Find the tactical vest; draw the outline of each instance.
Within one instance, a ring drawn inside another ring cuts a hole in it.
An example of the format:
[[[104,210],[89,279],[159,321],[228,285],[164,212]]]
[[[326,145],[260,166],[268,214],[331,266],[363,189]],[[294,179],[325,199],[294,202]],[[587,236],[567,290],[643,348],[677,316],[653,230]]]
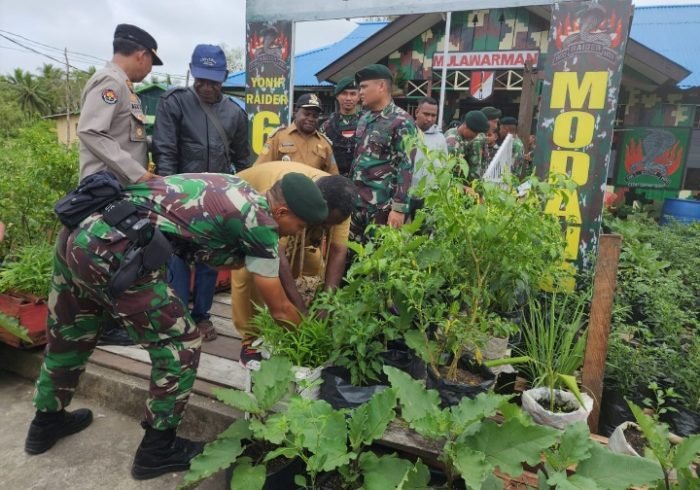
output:
[[[341,118],[339,112],[333,112],[329,118],[328,127],[325,134],[332,141],[334,155],[339,171],[340,175],[349,176],[350,170],[352,165],[356,143],[354,135],[360,117],[356,114],[352,117],[351,124],[341,125]],[[352,132],[352,137],[347,137],[342,134],[345,132]]]

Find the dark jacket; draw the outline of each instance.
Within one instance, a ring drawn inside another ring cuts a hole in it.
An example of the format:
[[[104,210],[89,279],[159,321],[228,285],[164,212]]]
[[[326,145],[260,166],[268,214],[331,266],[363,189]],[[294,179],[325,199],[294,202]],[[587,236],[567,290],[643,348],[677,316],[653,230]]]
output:
[[[218,117],[229,138],[230,159],[226,152],[225,144],[216,128],[201,107],[194,90],[190,88],[179,87],[170,90],[162,95],[157,108],[153,139],[153,157],[159,175],[170,175],[182,173],[200,173],[204,172],[223,173],[234,173],[249,167],[248,122],[246,112],[225,95],[219,103],[211,105],[213,111]]]

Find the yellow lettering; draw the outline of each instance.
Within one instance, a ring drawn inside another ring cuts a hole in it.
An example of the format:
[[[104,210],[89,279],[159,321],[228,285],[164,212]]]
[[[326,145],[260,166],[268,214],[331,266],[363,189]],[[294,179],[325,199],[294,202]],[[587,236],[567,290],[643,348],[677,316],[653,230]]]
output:
[[[593,115],[589,113],[578,111],[564,112],[556,117],[554,124],[553,141],[556,146],[567,148],[581,148],[590,144],[593,139],[595,127],[595,119]],[[576,121],[575,132],[574,129],[574,121]]]
[[[582,220],[578,196],[578,192],[575,190],[563,190],[559,192],[547,202],[545,209],[545,213],[553,215],[563,219],[568,223],[581,224]]]
[[[578,256],[578,250],[580,239],[581,231],[581,227],[570,224],[566,226],[566,237],[565,260],[575,260]]]
[[[586,153],[576,151],[554,150],[552,153],[550,167],[550,175],[556,174],[567,175],[578,185],[583,185],[588,181],[590,166],[590,156]]]
[[[583,109],[587,97],[588,99],[588,105],[584,107],[591,109],[604,109],[606,101],[607,88],[609,75],[607,71],[599,72],[586,72],[583,76],[583,80],[579,83],[578,72],[555,72],[552,84],[552,94],[550,107],[554,109],[564,109],[566,106],[567,95],[571,109]]]
[[[256,154],[260,154],[262,152],[263,146],[267,138],[273,133],[276,128],[280,126],[280,119],[278,114],[270,111],[262,111],[254,115],[252,126],[252,132],[251,143],[253,150]]]

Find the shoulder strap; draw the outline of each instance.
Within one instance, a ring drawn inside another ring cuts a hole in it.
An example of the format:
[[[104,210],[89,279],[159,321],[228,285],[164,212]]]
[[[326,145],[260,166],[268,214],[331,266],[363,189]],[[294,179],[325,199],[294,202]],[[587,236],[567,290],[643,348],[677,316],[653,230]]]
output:
[[[221,122],[217,116],[208,104],[202,103],[198,95],[194,89],[191,86],[190,89],[194,95],[200,106],[206,115],[212,123],[225,145],[227,158],[230,164],[230,142],[227,134],[225,131]]]

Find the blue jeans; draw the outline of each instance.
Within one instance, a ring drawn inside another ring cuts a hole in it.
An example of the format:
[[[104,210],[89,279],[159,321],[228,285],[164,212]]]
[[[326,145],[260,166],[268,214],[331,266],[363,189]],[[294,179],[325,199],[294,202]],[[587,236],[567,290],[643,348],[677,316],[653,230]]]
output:
[[[195,276],[193,292],[193,308],[191,312],[191,316],[195,322],[209,319],[215,291],[215,287],[218,274],[216,270],[202,264],[195,264]],[[189,305],[190,295],[190,284],[191,272],[190,265],[174,254],[170,260],[168,266],[170,272],[169,276],[170,284],[183,302],[186,307]]]

